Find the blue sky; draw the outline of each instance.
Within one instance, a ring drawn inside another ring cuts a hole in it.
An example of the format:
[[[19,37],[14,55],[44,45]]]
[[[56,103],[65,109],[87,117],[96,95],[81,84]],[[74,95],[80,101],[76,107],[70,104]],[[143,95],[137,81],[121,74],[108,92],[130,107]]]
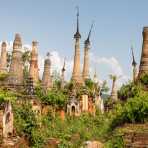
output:
[[[131,73],[130,68],[131,64],[130,47],[133,43],[136,59],[139,64],[142,42],[142,32],[143,26],[148,26],[148,14],[147,10],[148,2],[147,0],[0,0],[0,40],[12,41],[16,32],[21,33],[23,44],[31,44],[31,40],[37,40],[39,43],[39,51],[42,56],[46,54],[47,51],[54,51],[58,52],[58,56],[62,57],[66,56],[68,61],[71,62],[74,52],[74,44],[73,35],[76,29],[76,10],[75,8],[78,4],[80,11],[80,32],[82,37],[81,40],[81,50],[83,54],[83,43],[87,36],[92,20],[96,22],[92,32],[91,41],[91,49],[90,51],[93,59],[91,63],[91,68],[93,72],[95,66],[99,77],[103,79],[107,79],[108,74],[115,70],[115,64],[113,69],[111,65],[104,62],[98,62],[97,60],[101,59],[101,58],[117,60],[118,65],[122,69],[122,73],[126,76],[129,77]]]

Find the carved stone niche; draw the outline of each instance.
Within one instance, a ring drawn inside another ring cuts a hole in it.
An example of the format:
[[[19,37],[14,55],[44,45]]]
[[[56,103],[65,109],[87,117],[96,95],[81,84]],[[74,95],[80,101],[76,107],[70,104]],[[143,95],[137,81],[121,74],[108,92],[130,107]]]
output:
[[[0,107],[0,121],[1,125],[0,123],[1,134],[2,138],[8,138],[13,136],[13,130],[14,132],[13,127],[13,116],[12,107],[10,101],[9,101],[2,103]]]
[[[67,105],[67,114],[71,116],[79,116],[80,114],[80,108],[79,101],[77,100],[75,96],[71,96],[69,99],[69,101]]]

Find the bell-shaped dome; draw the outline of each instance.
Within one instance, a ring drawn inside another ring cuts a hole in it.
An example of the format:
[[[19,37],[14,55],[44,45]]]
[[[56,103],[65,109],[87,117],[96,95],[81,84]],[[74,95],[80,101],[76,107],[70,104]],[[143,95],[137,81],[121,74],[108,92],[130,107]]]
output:
[[[45,65],[51,65],[50,55],[49,51],[46,56],[45,63]]]
[[[7,46],[6,42],[2,42],[2,45],[0,46],[5,47]]]

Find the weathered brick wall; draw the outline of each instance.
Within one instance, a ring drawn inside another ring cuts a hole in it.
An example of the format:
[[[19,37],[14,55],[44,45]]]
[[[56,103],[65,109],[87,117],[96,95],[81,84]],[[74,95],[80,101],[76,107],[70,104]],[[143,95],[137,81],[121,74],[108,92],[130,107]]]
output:
[[[125,148],[148,148],[148,132],[144,132],[138,133],[130,132],[132,133],[125,133],[124,138]]]

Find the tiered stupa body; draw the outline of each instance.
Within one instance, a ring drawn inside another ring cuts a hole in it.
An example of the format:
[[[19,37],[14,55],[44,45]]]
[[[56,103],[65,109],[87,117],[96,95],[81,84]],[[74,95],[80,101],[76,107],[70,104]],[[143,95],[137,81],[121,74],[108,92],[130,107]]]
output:
[[[141,56],[141,60],[139,70],[139,79],[141,76],[142,75],[145,73],[148,73],[148,27],[144,27],[143,32],[143,43]]]
[[[77,15],[77,30],[74,36],[75,40],[75,49],[74,60],[73,71],[72,76],[72,80],[79,84],[82,84],[83,83],[82,78],[80,66],[80,40],[81,36],[79,32],[79,21],[78,16],[79,18],[79,12]]]
[[[84,81],[85,80],[89,79],[89,54],[90,44],[89,40],[87,40],[85,41],[84,54],[84,60],[83,71],[83,75],[82,73],[83,76]]]
[[[22,45],[21,38],[19,34],[16,34],[15,37],[15,39],[13,43],[13,46],[12,59],[10,66],[10,71],[9,69],[10,76],[9,83],[14,85],[17,84],[19,85],[23,84],[23,68],[22,53]]]
[[[38,60],[38,50],[37,46],[38,42],[37,41],[33,41],[32,44],[31,59],[30,63],[29,76],[33,78],[33,81],[35,85],[36,85],[39,80],[39,75]]]
[[[48,52],[47,57],[45,60],[44,65],[44,69],[42,81],[43,88],[48,89],[50,89],[52,87],[52,83],[51,70],[51,62],[49,57],[50,55]]]
[[[91,26],[90,33],[89,31],[88,37],[85,41],[84,46],[84,58],[83,73],[82,72],[83,79],[84,81],[90,78],[89,73],[89,57],[90,43],[90,39],[91,31],[93,26]]]
[[[0,64],[0,73],[6,73],[7,71],[7,52],[6,48],[7,46],[6,42],[3,42],[1,46],[1,51]]]

